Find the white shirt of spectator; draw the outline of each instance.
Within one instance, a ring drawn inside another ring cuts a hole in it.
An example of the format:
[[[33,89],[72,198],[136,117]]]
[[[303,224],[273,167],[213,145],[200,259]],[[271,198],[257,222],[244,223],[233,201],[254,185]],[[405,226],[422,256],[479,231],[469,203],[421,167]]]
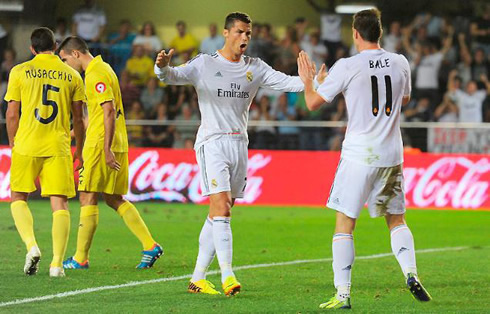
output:
[[[73,22],[77,24],[77,35],[86,40],[92,40],[98,35],[100,27],[105,26],[107,22],[106,19],[105,13],[101,10],[95,7],[93,8],[83,8],[79,10],[74,14],[73,18]]]
[[[309,55],[311,59],[315,64],[317,69],[320,69],[321,65],[325,62],[324,55],[325,57],[328,53],[328,52],[327,48],[321,43],[316,44],[318,45],[314,45],[309,42],[302,42],[301,45],[302,49]]]
[[[485,90],[479,90],[471,95],[461,90],[457,90],[452,93],[451,97],[458,107],[459,109],[459,122],[470,122],[479,123],[483,122],[482,109],[483,103],[486,97],[487,93]]]
[[[317,91],[327,102],[331,102],[339,93],[343,93],[346,101],[348,116],[348,122],[346,134],[342,147],[341,158],[362,164],[375,167],[389,167],[401,164],[403,160],[403,147],[400,128],[400,115],[403,96],[409,96],[411,91],[410,70],[408,62],[404,56],[386,51],[382,49],[375,50],[364,50],[360,53],[352,57],[339,59],[331,69],[323,84],[321,84]],[[389,116],[386,112],[387,95],[389,90],[385,83],[387,75],[391,80],[392,109]],[[377,88],[378,94],[378,109],[376,117],[373,112],[373,93]],[[376,77],[377,83],[372,85],[372,77]]]
[[[137,35],[133,41],[132,45],[141,45],[145,47],[149,46],[153,52],[160,52],[162,49],[162,43],[160,39],[155,35],[149,36]]]
[[[213,37],[208,37],[203,40],[200,46],[200,52],[211,55],[224,46],[224,37],[220,35],[217,35]]]
[[[383,35],[383,40],[382,38],[383,43],[383,47],[386,51],[395,53],[397,49],[397,47],[400,43],[401,41],[401,37],[399,37],[393,34],[386,34],[388,35]]]
[[[438,52],[427,56],[422,57],[420,62],[416,69],[416,78],[415,87],[418,89],[437,89],[439,84],[438,83],[438,75],[440,67],[444,57],[442,53]]]
[[[322,14],[320,19],[321,21],[321,39],[332,42],[341,42],[341,23],[342,19],[340,15],[336,14]]]
[[[201,115],[201,123],[194,148],[198,149],[203,144],[230,135],[237,139],[248,141],[247,129],[249,110],[252,100],[260,87],[289,92],[299,92],[304,90],[304,85],[298,76],[293,77],[273,69],[259,58],[243,56],[239,62],[232,62],[223,57],[219,52],[212,55],[200,54],[182,66],[158,68],[155,64],[155,73],[159,79],[168,84],[181,85],[194,85],[198,96]]]

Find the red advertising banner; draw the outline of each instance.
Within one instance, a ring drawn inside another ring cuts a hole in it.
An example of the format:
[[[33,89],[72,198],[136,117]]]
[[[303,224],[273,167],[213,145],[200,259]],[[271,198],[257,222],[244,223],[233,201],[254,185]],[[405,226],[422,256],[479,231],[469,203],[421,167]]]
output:
[[[323,206],[326,202],[340,155],[334,152],[284,151],[250,150],[249,157],[247,185],[244,198],[237,202],[244,204],[289,205],[302,205]],[[490,209],[490,159],[488,155],[471,155],[433,154],[423,153],[414,155],[406,155],[404,164],[405,188],[408,207],[424,208]],[[130,190],[126,196],[130,201],[160,200],[171,202],[205,203],[207,199],[201,196],[199,171],[193,150],[131,148],[129,154],[129,170]],[[0,146],[0,200],[8,201],[10,193],[10,148]]]

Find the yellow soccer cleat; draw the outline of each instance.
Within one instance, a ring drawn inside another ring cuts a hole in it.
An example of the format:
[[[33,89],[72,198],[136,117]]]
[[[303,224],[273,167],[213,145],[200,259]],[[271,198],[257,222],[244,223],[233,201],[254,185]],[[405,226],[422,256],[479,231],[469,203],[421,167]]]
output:
[[[218,294],[222,294],[220,292],[214,289],[215,287],[212,283],[205,279],[202,279],[195,282],[190,282],[188,288],[188,292],[193,293],[201,293],[214,295]]]
[[[230,276],[226,278],[224,283],[222,285],[224,292],[225,295],[227,296],[231,296],[235,295],[239,293],[241,289],[241,285],[234,276]]]
[[[346,298],[342,300],[339,299],[335,296],[325,303],[320,304],[319,308],[324,309],[351,309],[351,305],[350,298]]]

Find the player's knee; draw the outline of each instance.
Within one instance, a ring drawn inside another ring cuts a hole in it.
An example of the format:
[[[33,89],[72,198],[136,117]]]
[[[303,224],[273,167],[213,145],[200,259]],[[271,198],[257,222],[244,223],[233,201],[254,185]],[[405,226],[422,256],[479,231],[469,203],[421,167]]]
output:
[[[82,206],[97,205],[97,194],[95,193],[80,192],[80,205]]]
[[[405,217],[405,215],[403,214],[387,214],[385,217],[387,224],[387,225],[390,230],[400,225],[402,225],[406,224]]]
[[[120,195],[110,195],[104,194],[104,198],[107,205],[113,209],[116,210],[125,202],[122,196]]]
[[[24,201],[26,202],[28,198],[28,193],[18,192],[11,191],[11,202],[20,201]]]
[[[210,212],[210,217],[220,216],[221,217],[229,217],[231,216],[231,212],[232,204],[231,200],[222,200],[215,202],[212,205]]]

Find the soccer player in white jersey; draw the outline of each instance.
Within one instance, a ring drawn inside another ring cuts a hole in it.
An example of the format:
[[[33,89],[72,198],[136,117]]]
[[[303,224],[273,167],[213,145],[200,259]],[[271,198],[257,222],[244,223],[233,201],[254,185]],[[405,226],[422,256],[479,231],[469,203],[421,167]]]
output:
[[[205,273],[216,253],[220,265],[223,291],[227,296],[239,293],[241,286],[232,270],[232,233],[230,224],[231,210],[236,198],[242,198],[246,187],[248,153],[247,146],[248,142],[247,129],[248,113],[251,102],[260,87],[289,92],[298,92],[304,89],[303,83],[299,77],[293,77],[274,70],[260,59],[243,56],[251,38],[251,20],[247,14],[235,12],[226,17],[223,33],[225,43],[222,49],[211,55],[200,54],[185,64],[176,68],[168,66],[174,50],[160,52],[156,58],[155,71],[159,79],[166,83],[179,85],[192,84],[197,91],[202,119],[195,145],[196,156],[202,177],[201,183],[203,195],[209,195],[210,202],[209,213],[199,237],[199,251],[194,272],[187,291],[197,293],[219,294],[211,283],[206,280]],[[327,74],[323,65],[319,73],[318,81]]]
[[[315,73],[311,71],[311,59],[302,51],[298,59],[299,74],[305,84],[305,98],[307,106],[310,110],[316,110],[325,102],[331,102],[337,94],[342,93],[346,100],[348,115],[348,124],[340,160],[327,204],[329,208],[336,210],[336,225],[332,243],[334,282],[337,292],[329,301],[320,305],[321,308],[351,308],[350,298],[351,270],[354,260],[353,231],[363,205],[367,202],[371,217],[385,216],[387,224],[391,232],[391,242],[392,250],[397,259],[406,278],[408,287],[415,298],[421,301],[428,301],[432,299],[418,279],[417,274],[414,243],[412,235],[405,221],[405,204],[402,167],[403,159],[403,148],[400,127],[400,115],[401,107],[409,102],[411,89],[409,64],[404,56],[388,52],[380,48],[379,42],[382,32],[380,13],[377,9],[362,10],[353,16],[353,41],[359,53],[352,57],[338,60],[330,70],[326,79],[315,92],[312,81]]]

